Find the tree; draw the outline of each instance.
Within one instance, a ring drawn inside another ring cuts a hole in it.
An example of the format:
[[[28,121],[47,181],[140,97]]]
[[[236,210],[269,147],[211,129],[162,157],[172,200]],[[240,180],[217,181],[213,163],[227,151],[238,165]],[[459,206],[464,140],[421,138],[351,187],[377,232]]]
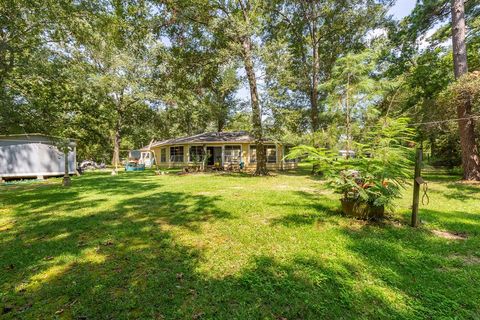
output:
[[[259,58],[257,54],[256,41],[261,33],[261,27],[264,4],[262,0],[220,0],[204,1],[190,2],[186,3],[182,1],[173,2],[169,11],[175,14],[176,23],[185,23],[177,28],[185,28],[191,25],[201,28],[202,37],[214,37],[217,46],[223,51],[223,58],[231,60],[236,59],[241,62],[245,72],[250,93],[251,115],[252,132],[256,142],[257,162],[256,175],[267,174],[265,149],[263,144],[264,136],[262,121],[262,115],[256,70],[255,60]]]
[[[480,181],[480,157],[478,151],[478,147],[475,136],[475,120],[472,116],[472,106],[471,97],[465,96],[463,103],[457,104],[457,114],[459,119],[459,127],[462,152],[462,164],[464,172],[463,178],[467,180],[475,180]],[[457,80],[468,73],[466,42],[465,8],[463,0],[452,0],[451,10],[452,18],[452,32],[453,54],[455,76]]]
[[[86,83],[93,89],[97,103],[97,109],[103,113],[103,118],[107,125],[113,148],[112,164],[115,166],[114,173],[119,163],[121,143],[123,135],[130,125],[138,125],[137,108],[140,112],[142,107],[151,98],[149,84],[151,77],[153,54],[156,49],[156,44],[152,38],[149,26],[149,7],[143,1],[130,3],[116,1],[111,3],[111,8],[102,6],[98,9],[87,9],[85,13],[87,18],[81,21],[84,26],[82,30],[72,30],[68,37],[60,41],[59,52],[65,52],[72,57],[71,63],[80,67]],[[88,32],[90,36],[84,36]]]
[[[287,66],[290,72],[284,73],[270,73],[273,78],[284,77],[276,81],[278,86],[286,86],[293,92],[298,92],[307,97],[309,107],[311,130],[316,131],[323,127],[320,115],[322,111],[320,104],[326,100],[328,94],[322,90],[321,84],[329,80],[334,66],[338,58],[350,52],[359,52],[364,49],[368,39],[366,36],[369,30],[380,27],[388,7],[384,5],[387,1],[355,0],[329,1],[293,1],[279,0],[270,2],[270,22],[267,27],[267,40],[272,41],[278,41],[285,42],[291,58]],[[298,95],[292,95],[291,100],[298,100]],[[290,78],[285,80],[285,73]]]
[[[324,88],[329,94],[329,102],[333,109],[340,110],[344,119],[344,128],[345,144],[343,147],[347,150],[347,158],[352,150],[353,134],[352,130],[356,122],[361,122],[361,125],[366,125],[366,114],[370,113],[378,114],[371,108],[382,94],[380,82],[375,80],[373,76],[374,70],[376,66],[376,54],[374,50],[370,49],[358,54],[349,54],[337,60],[336,64],[332,71],[332,77],[330,81],[324,84]]]
[[[239,80],[236,74],[237,69],[235,65],[231,66],[219,66],[218,70],[216,70],[216,74],[208,90],[208,102],[211,107],[211,112],[216,131],[220,132],[224,130],[227,125],[232,112],[236,111],[238,103],[237,99],[235,97],[235,93],[239,86]]]
[[[418,2],[412,14],[403,21],[402,31],[398,33],[404,43],[400,61],[406,62],[415,61],[416,50],[413,49],[419,36],[423,35],[436,24],[442,22],[451,17],[451,23],[439,28],[432,37],[432,47],[451,37],[454,75],[457,81],[468,72],[467,57],[468,59],[467,42],[475,42],[475,35],[478,31],[478,27],[473,22],[478,21],[480,14],[480,7],[477,1],[449,0],[424,0]],[[456,117],[462,119],[458,121],[460,142],[462,157],[462,164],[464,171],[463,178],[467,180],[480,180],[480,159],[478,153],[478,147],[475,137],[475,120],[472,116],[471,107],[467,99],[463,99],[465,105],[457,105]],[[466,32],[466,15],[472,22],[472,32],[469,39]],[[415,68],[414,63],[413,66],[400,68],[400,72],[405,72],[410,68]],[[472,57],[478,56],[478,52],[470,51]],[[436,98],[431,96],[430,99]]]
[[[29,99],[29,97],[44,98],[49,81],[56,78],[49,78],[59,71],[57,65],[58,57],[52,57],[49,48],[45,46],[49,39],[47,30],[53,29],[56,22],[53,16],[61,11],[59,4],[49,1],[22,1],[7,0],[0,3],[0,133],[12,133],[28,131],[38,128],[28,120],[36,120],[40,129],[44,124],[52,125],[46,121],[41,121],[47,119],[47,115],[54,112],[53,108],[48,108],[44,105],[40,106]],[[48,62],[49,57],[53,60]]]
[[[266,156],[265,149],[263,145],[263,139],[262,116],[260,105],[257,83],[257,79],[255,73],[255,68],[253,60],[253,46],[252,42],[253,30],[252,19],[255,19],[257,14],[255,6],[255,2],[253,5],[247,0],[239,0],[238,2],[243,19],[243,28],[238,28],[244,30],[244,33],[240,33],[236,40],[240,43],[242,49],[241,54],[248,80],[252,110],[252,128],[256,143],[256,157],[257,162],[256,173],[258,175],[262,175],[267,173],[266,162]]]

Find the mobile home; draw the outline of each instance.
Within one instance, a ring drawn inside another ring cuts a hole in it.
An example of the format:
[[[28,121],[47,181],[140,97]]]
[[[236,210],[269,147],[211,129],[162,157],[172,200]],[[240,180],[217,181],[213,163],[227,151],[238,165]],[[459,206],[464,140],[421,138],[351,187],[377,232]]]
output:
[[[0,180],[23,178],[40,178],[63,175],[65,171],[64,153],[58,149],[57,144],[58,138],[41,134],[21,134],[19,135],[12,135],[0,136]],[[76,144],[74,140],[70,139],[70,151],[68,154],[68,170],[69,174],[74,174],[76,169]]]

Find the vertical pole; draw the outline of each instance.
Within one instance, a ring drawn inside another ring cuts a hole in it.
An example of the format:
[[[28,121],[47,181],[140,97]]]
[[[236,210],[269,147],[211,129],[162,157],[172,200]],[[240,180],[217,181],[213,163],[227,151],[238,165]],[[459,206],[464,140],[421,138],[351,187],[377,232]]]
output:
[[[417,178],[421,177],[421,171],[422,161],[423,149],[424,148],[420,147],[416,150],[415,173],[414,181],[413,202],[412,209],[411,226],[413,227],[417,227],[418,223],[418,217],[417,219],[419,206],[420,190],[420,184]]]
[[[63,152],[64,150],[64,169],[63,186],[67,187],[71,185],[71,179],[69,173],[69,161],[68,157],[69,155],[69,151],[68,142],[64,142],[66,143]]]

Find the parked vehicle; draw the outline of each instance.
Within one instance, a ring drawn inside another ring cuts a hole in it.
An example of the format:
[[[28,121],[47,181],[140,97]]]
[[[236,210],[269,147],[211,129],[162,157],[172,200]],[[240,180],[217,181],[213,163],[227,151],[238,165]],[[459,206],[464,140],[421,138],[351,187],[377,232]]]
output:
[[[94,161],[90,160],[85,160],[80,163],[79,167],[81,171],[86,171],[100,169],[105,169],[106,167],[105,163],[103,162],[99,164]]]
[[[137,161],[129,161],[125,166],[125,171],[144,171],[145,169],[145,165],[143,164],[138,163]]]
[[[150,168],[154,165],[155,161],[154,154],[150,151],[132,150],[129,153],[128,157],[128,161],[135,161],[140,164],[143,164],[146,168]]]

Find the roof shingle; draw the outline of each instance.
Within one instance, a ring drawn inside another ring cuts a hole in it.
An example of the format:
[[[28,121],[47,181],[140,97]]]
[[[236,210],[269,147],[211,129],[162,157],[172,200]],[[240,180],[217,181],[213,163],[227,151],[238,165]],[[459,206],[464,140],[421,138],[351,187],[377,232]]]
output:
[[[245,131],[239,131],[235,132],[211,132],[199,134],[191,136],[184,137],[171,139],[167,140],[154,142],[151,147],[166,145],[184,144],[203,143],[223,143],[221,142],[230,143],[252,143],[256,140],[249,132]],[[265,139],[265,142],[274,142],[268,139]],[[148,150],[148,146],[144,148]]]

